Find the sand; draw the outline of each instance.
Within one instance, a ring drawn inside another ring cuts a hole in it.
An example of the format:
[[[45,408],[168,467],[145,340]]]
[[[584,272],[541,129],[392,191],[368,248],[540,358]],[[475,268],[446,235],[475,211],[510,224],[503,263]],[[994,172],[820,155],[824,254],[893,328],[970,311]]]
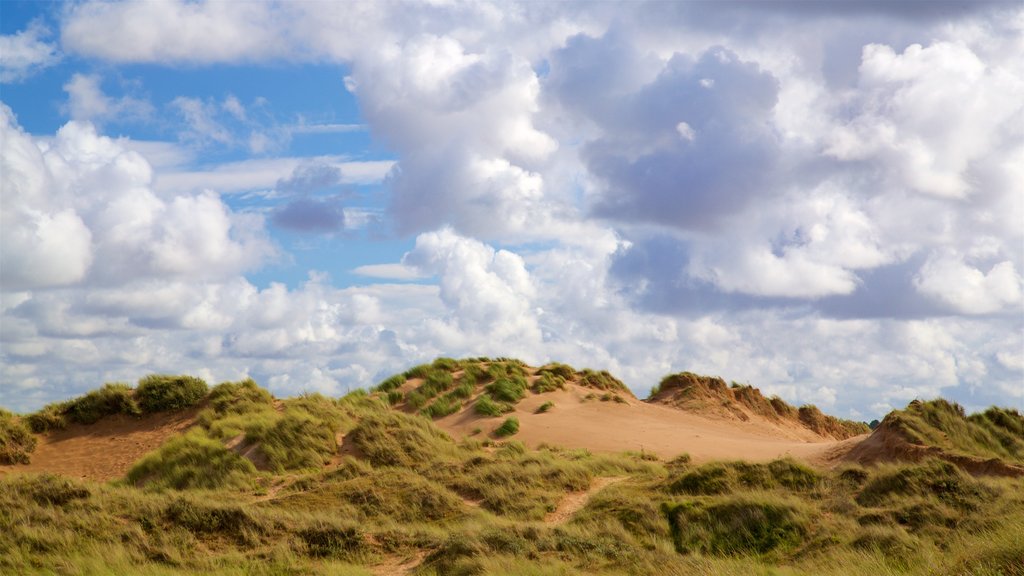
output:
[[[538,395],[529,395],[516,406],[516,410],[504,417],[492,418],[477,416],[470,407],[438,420],[437,424],[457,438],[473,435],[475,430],[480,429],[479,437],[489,434],[508,416],[516,416],[520,422],[520,432],[513,437],[534,448],[542,444],[602,452],[634,451],[652,453],[666,460],[687,452],[695,462],[730,460],[768,461],[786,455],[816,463],[831,461],[840,442],[823,438],[802,427],[755,420],[744,422],[708,417],[657,404],[649,404],[633,398],[627,398],[625,403],[584,398],[595,390],[570,385],[567,390]],[[533,412],[546,401],[554,402],[555,407],[542,415]]]
[[[37,448],[31,455],[31,464],[0,466],[0,475],[15,472],[47,472],[75,478],[103,481],[123,478],[130,467],[142,456],[158,447],[170,437],[183,431],[194,424],[198,409],[187,410],[136,417],[121,415],[107,417],[92,425],[71,424],[66,429],[37,436],[38,442]]]

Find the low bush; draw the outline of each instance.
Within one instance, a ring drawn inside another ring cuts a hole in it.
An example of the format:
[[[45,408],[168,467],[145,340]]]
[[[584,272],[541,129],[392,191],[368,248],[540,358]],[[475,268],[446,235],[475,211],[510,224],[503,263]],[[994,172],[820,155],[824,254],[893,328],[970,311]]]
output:
[[[386,395],[387,402],[391,405],[395,405],[399,403],[403,400],[404,396],[400,390],[389,390]]]
[[[245,429],[245,443],[250,444],[258,443],[258,451],[266,458],[266,465],[269,469],[279,472],[290,470],[318,468],[324,465],[338,449],[335,436],[330,426],[321,419],[299,410],[289,410],[271,422],[269,426],[262,420],[254,422]]]
[[[432,367],[436,369],[451,372],[453,372],[461,368],[461,363],[456,359],[445,357],[439,357],[432,362]]]
[[[81,483],[62,476],[48,473],[33,475],[14,476],[6,488],[10,488],[17,496],[19,501],[30,500],[41,506],[63,506],[73,501],[87,498],[91,496],[91,492],[87,486]]]
[[[456,412],[461,408],[461,402],[446,395],[446,396],[437,399],[421,411],[422,414],[432,419],[447,416]]]
[[[299,538],[305,545],[305,550],[308,555],[319,558],[337,558],[346,557],[359,551],[364,545],[364,537],[359,526],[353,524],[337,522],[330,523],[321,521],[309,527],[299,530],[297,534]]]
[[[373,390],[386,393],[397,389],[405,383],[406,379],[403,374],[396,374],[379,383]]]
[[[167,507],[164,513],[165,520],[182,527],[195,534],[230,536],[241,542],[256,542],[259,535],[267,531],[267,527],[239,505],[226,505],[189,498],[179,498],[172,501]]]
[[[0,408],[0,465],[9,464],[28,464],[30,460],[30,455],[35,449],[37,441],[24,421],[7,410]]]
[[[475,401],[474,408],[475,413],[486,416],[495,417],[499,416],[511,410],[511,406],[496,402],[488,394],[483,394]]]
[[[973,509],[981,502],[993,496],[991,489],[969,476],[952,463],[934,459],[918,464],[896,467],[875,474],[864,486],[854,499],[863,506],[875,506],[898,500],[910,496],[934,497],[946,503],[962,509]]]
[[[486,389],[493,399],[502,402],[515,403],[525,397],[526,391],[526,381],[524,377],[520,376],[513,376],[509,377],[501,377],[486,386]]]
[[[538,414],[545,413],[551,410],[555,405],[552,401],[547,401],[538,407],[534,412]]]
[[[66,427],[67,421],[63,414],[64,404],[60,403],[46,405],[38,411],[29,415],[24,418],[25,423],[33,433],[40,434],[55,430],[61,430]]]
[[[598,371],[587,369],[582,369],[578,374],[580,384],[586,387],[594,388],[599,390],[610,391],[629,392],[625,384],[616,378],[606,370]]]
[[[806,509],[799,502],[760,496],[734,496],[707,503],[691,502],[664,506],[677,550],[682,553],[698,552],[717,555],[732,555],[763,554],[779,549],[790,549],[796,547],[809,532],[810,519]]]
[[[494,432],[495,435],[499,437],[504,437],[516,434],[519,430],[519,420],[514,417],[510,417],[503,422]]]
[[[117,414],[138,415],[140,411],[133,397],[134,391],[129,385],[118,383],[108,383],[102,387],[70,401],[64,405],[63,413],[70,421],[82,424],[92,424],[104,417]]]
[[[918,542],[901,527],[888,525],[871,525],[860,528],[850,545],[858,549],[879,552],[886,556],[899,559],[904,559],[912,555],[918,547]]]
[[[208,388],[206,382],[199,378],[189,376],[151,375],[140,379],[136,392],[136,399],[140,407],[146,412],[154,412],[183,409],[196,405],[205,397]]]
[[[248,476],[256,472],[254,465],[247,459],[227,449],[219,442],[208,437],[200,430],[195,430],[172,438],[159,448],[143,457],[128,471],[127,480],[134,484],[157,488],[172,488],[176,489],[238,487],[246,485],[249,481]]]
[[[235,382],[224,382],[215,386],[209,391],[208,404],[218,415],[233,414],[242,414],[273,406],[273,397],[268,391],[260,387],[252,378]]]
[[[421,417],[397,412],[387,412],[365,416],[360,422],[347,436],[364,455],[367,460],[376,466],[399,466],[416,469],[429,466],[439,459],[454,457],[461,452],[449,436],[435,426],[431,421]]]
[[[669,491],[675,493],[684,493],[698,495],[711,495],[732,492],[739,488],[752,489],[771,489],[782,488],[799,491],[809,490],[821,484],[822,477],[811,468],[790,458],[783,458],[767,463],[750,463],[741,461],[724,463],[719,462],[709,463],[693,469],[684,469],[682,475],[669,483]]]

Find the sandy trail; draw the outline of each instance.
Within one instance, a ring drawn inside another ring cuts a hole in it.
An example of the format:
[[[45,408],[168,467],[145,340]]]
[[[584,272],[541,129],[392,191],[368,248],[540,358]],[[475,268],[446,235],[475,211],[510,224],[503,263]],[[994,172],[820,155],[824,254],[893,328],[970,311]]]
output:
[[[626,477],[602,477],[594,480],[591,485],[586,491],[571,493],[562,499],[555,510],[546,515],[544,519],[545,523],[557,525],[562,524],[569,520],[574,514],[586,506],[593,496],[608,486],[627,479]]]
[[[0,474],[24,472],[46,472],[96,481],[107,481],[122,478],[133,464],[144,455],[160,446],[163,442],[193,425],[199,408],[189,410],[161,413],[139,417],[120,415],[107,417],[92,425],[69,424],[66,429],[37,436],[38,442],[37,448],[31,455],[31,464],[0,466]]]
[[[533,448],[544,444],[602,452],[634,451],[652,453],[666,460],[687,452],[695,462],[739,459],[751,461],[766,461],[785,456],[816,462],[827,461],[840,442],[824,439],[803,427],[753,420],[746,422],[711,418],[656,404],[650,404],[631,398],[624,403],[585,398],[595,390],[572,386],[567,390],[529,396],[518,404],[513,414],[520,420],[520,431],[514,438]],[[494,418],[480,417],[467,408],[459,412],[438,420],[437,424],[456,437],[472,435],[476,428],[488,433],[501,424],[505,417]],[[533,412],[546,401],[554,402],[555,407],[542,415]]]

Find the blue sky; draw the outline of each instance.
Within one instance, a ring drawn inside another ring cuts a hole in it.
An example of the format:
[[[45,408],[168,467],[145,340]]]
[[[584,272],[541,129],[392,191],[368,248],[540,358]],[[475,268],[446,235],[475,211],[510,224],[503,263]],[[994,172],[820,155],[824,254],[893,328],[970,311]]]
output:
[[[313,390],[337,395],[438,355],[500,355],[612,370],[642,396],[666,373],[687,370],[723,376],[843,416],[870,420],[915,398],[949,397],[975,409],[993,404],[1024,406],[1024,9],[1012,2],[447,3],[187,2],[170,0],[139,3],[0,3],[0,115],[3,121],[0,263],[0,405],[27,411],[111,381],[133,381],[151,372],[189,372],[214,382],[251,376],[281,396]]]

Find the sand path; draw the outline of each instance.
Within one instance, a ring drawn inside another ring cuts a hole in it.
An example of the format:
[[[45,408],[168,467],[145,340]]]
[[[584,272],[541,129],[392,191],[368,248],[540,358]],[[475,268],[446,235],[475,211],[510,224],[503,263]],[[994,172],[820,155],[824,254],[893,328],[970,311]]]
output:
[[[608,486],[627,479],[626,477],[602,477],[594,480],[591,485],[586,491],[571,493],[562,499],[555,510],[546,515],[544,519],[544,523],[557,525],[562,524],[569,520],[574,514],[586,506],[593,496]]]

